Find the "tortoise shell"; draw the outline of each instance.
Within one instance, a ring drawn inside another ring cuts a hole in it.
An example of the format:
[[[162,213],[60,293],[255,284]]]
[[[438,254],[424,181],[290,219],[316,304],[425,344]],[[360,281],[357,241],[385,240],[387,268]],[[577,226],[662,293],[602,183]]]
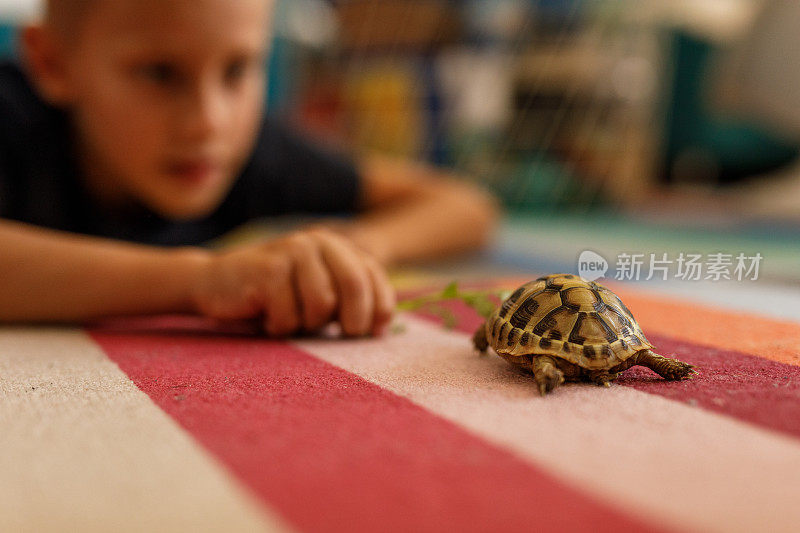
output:
[[[602,285],[571,274],[555,274],[542,277],[521,286],[495,310],[486,322],[486,338],[488,343],[500,355],[512,363],[522,364],[527,355],[547,355],[559,357],[588,370],[599,370],[612,368],[642,350],[653,348],[644,335],[630,311],[612,291]]]

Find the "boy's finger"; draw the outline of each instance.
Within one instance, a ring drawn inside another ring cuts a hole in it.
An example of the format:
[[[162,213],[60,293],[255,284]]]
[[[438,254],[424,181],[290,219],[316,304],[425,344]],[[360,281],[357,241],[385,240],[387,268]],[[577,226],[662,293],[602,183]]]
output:
[[[376,336],[381,335],[393,316],[394,310],[396,303],[396,295],[394,290],[383,267],[378,264],[378,262],[371,258],[367,258],[365,262],[373,284],[373,289],[375,297],[375,301],[373,323],[371,333]]]
[[[369,333],[372,322],[374,305],[374,297],[371,278],[359,254],[341,239],[335,236],[315,233],[320,242],[323,258],[332,276],[339,299],[339,319],[344,333],[349,336],[361,336]]]
[[[293,266],[291,260],[283,259],[275,262],[275,266],[264,274],[269,278],[265,280],[266,290],[266,296],[264,326],[268,334],[272,336],[286,336],[298,330],[300,326],[298,307],[293,280]]]
[[[304,234],[297,234],[290,239],[296,266],[296,279],[300,308],[303,319],[303,326],[308,331],[317,330],[332,320],[336,310],[337,299],[333,281],[326,267],[317,243],[312,237]]]

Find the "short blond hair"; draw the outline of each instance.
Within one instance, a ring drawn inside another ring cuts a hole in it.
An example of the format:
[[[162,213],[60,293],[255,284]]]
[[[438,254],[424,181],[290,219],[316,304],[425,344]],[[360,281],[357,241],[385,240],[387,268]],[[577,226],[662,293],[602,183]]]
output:
[[[67,35],[77,30],[78,23],[86,11],[96,0],[46,0],[44,7],[44,22]]]

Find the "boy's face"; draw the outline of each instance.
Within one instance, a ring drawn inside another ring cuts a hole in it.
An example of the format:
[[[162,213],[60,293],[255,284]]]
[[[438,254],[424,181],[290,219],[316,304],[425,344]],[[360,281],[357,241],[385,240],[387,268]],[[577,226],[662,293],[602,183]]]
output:
[[[264,68],[272,0],[96,0],[81,18],[73,44],[65,50],[66,103],[72,108],[83,167],[90,184],[110,199],[136,199],[163,216],[174,219],[191,219],[209,214],[225,197],[252,148],[262,116],[265,84]]]

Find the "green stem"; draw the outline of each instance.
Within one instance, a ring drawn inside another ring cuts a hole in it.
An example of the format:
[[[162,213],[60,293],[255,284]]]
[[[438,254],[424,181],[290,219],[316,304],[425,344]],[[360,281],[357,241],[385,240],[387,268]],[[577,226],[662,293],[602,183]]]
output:
[[[460,291],[454,281],[441,291],[398,302],[396,310],[405,311],[412,311],[424,309],[444,317],[446,325],[455,325],[455,319],[451,312],[446,318],[442,313],[444,308],[436,304],[446,301],[460,300],[475,310],[480,315],[486,318],[493,312],[498,303],[492,301],[492,297],[502,301],[507,297],[507,291],[489,290],[472,290]]]

